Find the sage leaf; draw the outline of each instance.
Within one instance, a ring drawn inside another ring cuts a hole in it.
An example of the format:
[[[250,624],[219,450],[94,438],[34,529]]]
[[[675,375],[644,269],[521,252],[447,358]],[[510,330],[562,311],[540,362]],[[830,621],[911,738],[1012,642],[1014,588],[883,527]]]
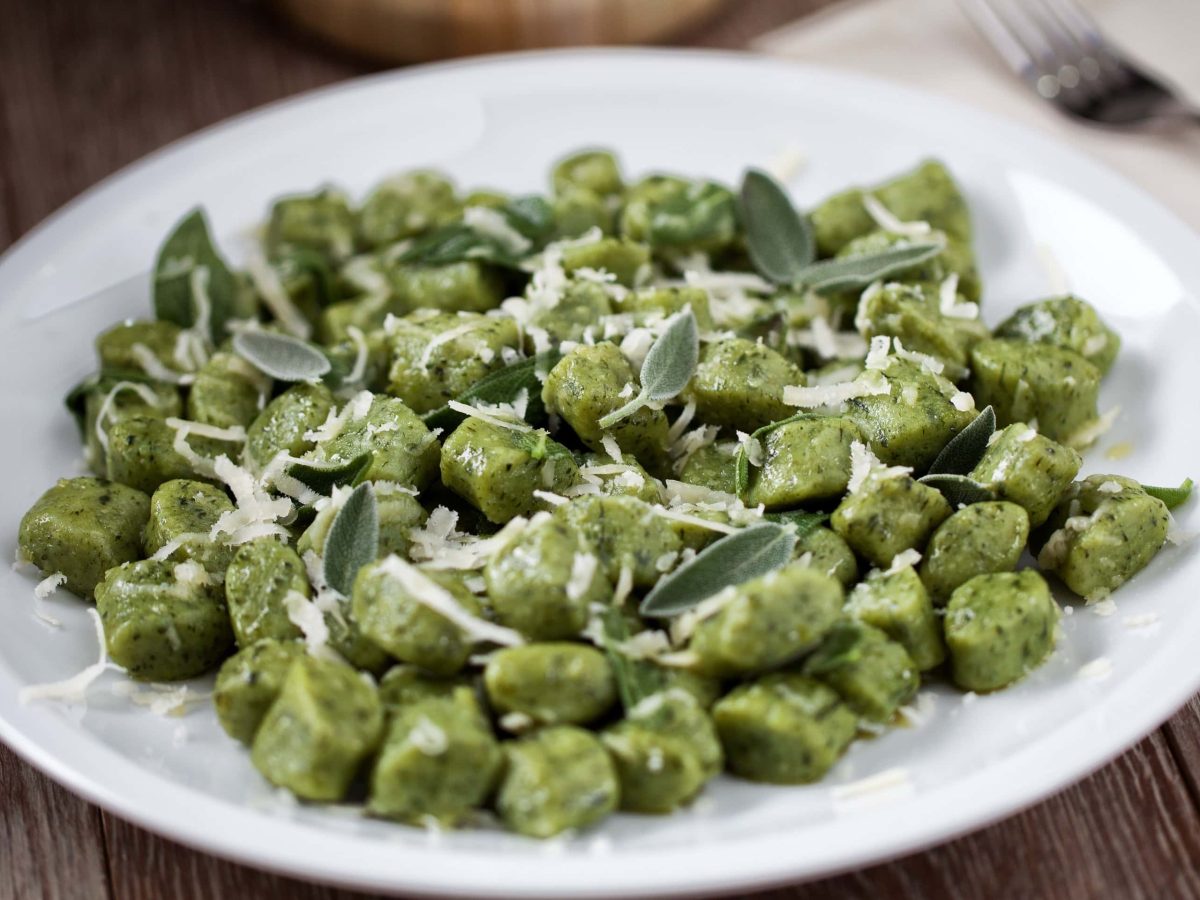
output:
[[[156,260],[153,281],[153,304],[157,319],[173,322],[184,328],[193,327],[199,314],[207,312],[212,340],[216,343],[225,338],[227,321],[236,314],[238,285],[237,279],[215,247],[204,212],[196,207],[177,223],[159,249]],[[202,309],[207,300],[208,310]]]
[[[750,257],[758,272],[775,284],[790,284],[798,280],[802,272],[813,262],[816,252],[813,230],[806,216],[799,214],[780,184],[765,172],[750,168],[743,177],[739,198],[740,212]]]
[[[952,509],[957,510],[959,506],[994,500],[996,496],[988,487],[961,474],[939,474],[928,474],[918,480],[921,484],[938,489],[949,503]]]
[[[966,475],[976,467],[986,452],[989,441],[996,430],[997,422],[993,407],[989,405],[978,414],[975,419],[946,444],[929,468],[928,474],[945,474]]]
[[[527,238],[536,246],[540,246],[553,235],[555,224],[553,206],[541,195],[524,195],[512,198],[498,210],[506,219],[510,226]]]
[[[324,545],[324,574],[326,582],[346,598],[351,595],[355,577],[360,569],[377,558],[379,543],[379,524],[375,494],[371,482],[366,482],[356,487],[335,515]]]
[[[792,510],[765,514],[764,519],[791,528],[798,541],[829,520],[831,514],[823,512],[812,512],[801,510]]]
[[[620,609],[609,607],[602,612],[603,635],[603,649],[609,661],[622,705],[628,711],[646,698],[660,691],[665,685],[662,671],[656,666],[643,660],[631,658],[620,650],[620,645],[630,637],[628,623]]]
[[[413,241],[406,250],[397,257],[398,262],[436,266],[471,260],[489,263],[509,268],[518,268],[521,261],[542,245],[550,237],[554,227],[553,210],[549,203],[540,196],[530,195],[512,199],[496,210],[514,230],[530,241],[530,249],[522,253],[514,253],[500,240],[495,237],[485,234],[463,221],[450,222]]]
[[[232,342],[233,348],[239,355],[264,373],[278,380],[290,382],[314,381],[327,373],[333,368],[330,360],[320,349],[309,343],[288,335],[264,331],[242,331],[235,335]]]
[[[340,299],[341,295],[336,286],[337,279],[326,256],[310,248],[292,244],[287,244],[282,246],[272,261],[282,280],[305,277],[311,280],[314,298],[322,308]]]
[[[798,538],[790,527],[772,522],[763,522],[728,535],[710,545],[692,559],[661,579],[643,600],[640,610],[643,615],[654,617],[671,617],[692,608],[708,597],[718,593],[724,589],[765,575],[790,561]]]
[[[374,458],[373,451],[367,451],[344,462],[332,464],[322,464],[307,462],[293,463],[287,467],[286,474],[298,480],[312,490],[323,495],[329,495],[335,486],[356,485],[369,468]]]
[[[921,242],[896,246],[880,252],[844,258],[824,260],[810,264],[797,274],[796,282],[819,293],[824,293],[863,288],[880,279],[920,264],[938,255],[943,250],[943,244],[934,242]]]
[[[690,307],[674,316],[667,327],[651,347],[643,362],[640,376],[641,390],[633,399],[617,410],[601,418],[598,422],[602,428],[607,428],[634,413],[650,402],[664,402],[675,397],[687,386],[698,364],[699,350],[698,325]]]
[[[512,364],[489,374],[472,385],[454,399],[458,402],[470,405],[480,402],[493,404],[510,403],[516,400],[522,389],[527,390],[528,402],[524,421],[537,428],[545,424],[548,418],[541,395],[542,381],[539,375],[544,376],[561,358],[562,354],[557,350],[550,350]],[[424,422],[428,428],[441,428],[448,432],[457,427],[466,416],[446,405],[425,415]]]
[[[1189,499],[1193,491],[1194,484],[1192,478],[1187,478],[1178,488],[1161,487],[1142,485],[1143,490],[1147,493],[1163,502],[1169,510],[1177,507]]]

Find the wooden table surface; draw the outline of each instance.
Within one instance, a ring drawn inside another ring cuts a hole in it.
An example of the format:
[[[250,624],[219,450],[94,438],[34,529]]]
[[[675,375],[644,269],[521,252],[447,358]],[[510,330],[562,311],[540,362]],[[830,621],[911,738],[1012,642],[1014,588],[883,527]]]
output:
[[[257,4],[230,0],[0,0],[0,248],[4,248],[70,198],[120,167],[194,130],[272,100],[369,71],[370,67],[287,31]],[[860,898],[1169,898],[1200,897],[1200,704],[1195,699],[1169,723],[1092,777],[1020,815],[942,847],[844,876],[758,895],[759,900],[841,897]],[[0,745],[0,899],[117,898],[124,900],[208,900],[221,897],[349,899],[357,895],[282,878],[200,854],[141,830],[69,794]],[[829,0],[739,0],[726,12],[680,41],[703,46],[739,47],[764,31],[826,4]]]

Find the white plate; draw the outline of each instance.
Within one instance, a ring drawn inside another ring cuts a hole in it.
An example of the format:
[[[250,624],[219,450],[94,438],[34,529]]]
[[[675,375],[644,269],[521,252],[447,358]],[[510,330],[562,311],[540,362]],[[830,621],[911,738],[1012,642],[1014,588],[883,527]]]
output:
[[[849,74],[724,54],[656,51],[598,51],[527,55],[437,66],[357,81],[269,107],[188,139],[127,169],[59,212],[11,250],[0,265],[0,358],[6,439],[0,447],[0,546],[14,547],[18,517],[59,474],[78,472],[77,436],[58,399],[91,366],[91,336],[119,316],[147,314],[145,271],[165,230],[188,206],[204,202],[227,248],[260,218],[272,196],[333,180],[357,194],[393,170],[422,165],[444,166],[464,184],[538,190],[553,159],[583,144],[613,145],[631,174],[661,167],[734,181],[746,164],[762,164],[788,145],[799,145],[811,161],[794,184],[796,200],[808,204],[835,188],[888,175],[931,153],[945,159],[962,181],[975,213],[989,322],[1054,288],[1043,258],[1056,258],[1069,283],[1120,329],[1126,346],[1103,391],[1103,406],[1122,404],[1121,420],[1087,460],[1085,471],[1115,470],[1154,483],[1174,483],[1195,470],[1200,321],[1200,240],[1183,225],[1125,181],[1063,146],[959,105]],[[129,820],[201,849],[271,869],[376,890],[483,896],[587,897],[737,889],[832,873],[929,845],[998,819],[1080,778],[1152,730],[1200,687],[1200,609],[1193,594],[1200,567],[1191,546],[1167,550],[1115,598],[1120,610],[1106,619],[1076,608],[1055,657],[1018,687],[968,704],[952,691],[936,688],[926,723],[856,745],[823,784],[779,789],[721,778],[693,810],[664,818],[618,816],[593,832],[549,845],[489,831],[436,835],[318,808],[290,807],[263,786],[240,747],[221,733],[206,703],[182,718],[160,718],[112,691],[121,674],[106,672],[85,708],[16,704],[18,686],[67,676],[95,658],[94,636],[81,603],[62,595],[46,604],[65,626],[56,631],[34,617],[30,575],[0,572],[5,621],[0,629],[0,738],[55,779]],[[901,768],[905,777],[871,801],[837,802],[836,785]],[[1077,678],[1080,667],[1099,657],[1112,662],[1107,680]],[[1135,449],[1119,463],[1105,460],[1104,448],[1128,439]],[[119,286],[86,303],[70,302],[115,282]],[[1158,617],[1155,625],[1129,628],[1128,616]],[[1182,527],[1196,526],[1195,502],[1181,516]]]

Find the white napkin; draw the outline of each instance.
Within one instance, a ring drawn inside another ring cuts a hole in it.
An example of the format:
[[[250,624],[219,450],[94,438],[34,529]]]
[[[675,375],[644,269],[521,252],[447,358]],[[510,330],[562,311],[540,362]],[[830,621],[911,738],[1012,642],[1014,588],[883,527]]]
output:
[[[1194,228],[1200,231],[1200,123],[1166,133],[1115,132],[1080,124],[1056,112],[1018,79],[975,31],[954,0],[850,0],[757,39],[754,48],[770,54],[859,71],[952,97],[1046,132],[1109,164],[1158,198]],[[1147,62],[1200,106],[1200,0],[1085,0],[1087,5],[1114,44]]]

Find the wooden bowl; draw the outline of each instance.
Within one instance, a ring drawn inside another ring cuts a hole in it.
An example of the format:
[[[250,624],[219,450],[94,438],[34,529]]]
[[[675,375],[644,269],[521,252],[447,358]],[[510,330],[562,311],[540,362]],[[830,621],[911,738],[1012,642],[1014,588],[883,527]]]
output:
[[[419,62],[458,56],[534,48],[606,44],[645,43],[659,41],[711,14],[725,0],[272,0],[277,9],[296,24],[353,53],[386,62]]]

